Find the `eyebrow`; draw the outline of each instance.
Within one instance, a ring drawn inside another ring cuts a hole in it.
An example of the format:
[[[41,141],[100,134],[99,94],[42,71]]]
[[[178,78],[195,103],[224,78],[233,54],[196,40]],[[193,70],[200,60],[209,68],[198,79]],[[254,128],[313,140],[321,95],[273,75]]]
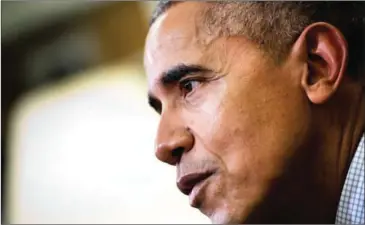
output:
[[[160,79],[160,83],[164,85],[164,86],[175,83],[179,81],[186,76],[193,73],[204,72],[206,72],[210,70],[199,65],[192,65],[180,64],[173,67],[167,71],[163,73]]]
[[[164,71],[159,79],[158,83],[165,87],[169,85],[174,84],[178,82],[188,75],[194,73],[212,71],[199,65],[189,64],[191,65],[183,64],[178,64],[165,72]],[[161,113],[162,107],[162,105],[159,99],[155,97],[152,93],[148,92],[148,102],[149,104],[156,112]]]

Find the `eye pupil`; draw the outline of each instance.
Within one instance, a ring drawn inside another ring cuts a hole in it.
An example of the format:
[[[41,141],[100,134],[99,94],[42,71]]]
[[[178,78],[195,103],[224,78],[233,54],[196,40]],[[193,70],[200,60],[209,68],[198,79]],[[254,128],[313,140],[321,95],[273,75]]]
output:
[[[187,92],[191,92],[193,89],[192,81],[189,81],[184,84],[184,88]]]
[[[193,91],[194,91],[194,89],[198,86],[200,82],[195,80],[185,80],[187,81],[183,81],[180,85],[181,90],[182,90],[185,95]]]

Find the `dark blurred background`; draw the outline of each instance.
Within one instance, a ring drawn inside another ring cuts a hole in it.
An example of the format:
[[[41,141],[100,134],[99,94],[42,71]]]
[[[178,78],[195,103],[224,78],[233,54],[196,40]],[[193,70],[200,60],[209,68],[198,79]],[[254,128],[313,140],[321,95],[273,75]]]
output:
[[[150,15],[156,2],[120,2],[59,0],[55,1],[1,1],[1,54],[2,96],[1,100],[2,196],[2,223],[173,223],[177,221],[184,223],[206,221],[200,214],[188,206],[188,200],[177,191],[174,185],[175,173],[173,169],[168,170],[153,158],[153,139],[158,117],[147,108],[145,76],[143,69],[143,48]]]

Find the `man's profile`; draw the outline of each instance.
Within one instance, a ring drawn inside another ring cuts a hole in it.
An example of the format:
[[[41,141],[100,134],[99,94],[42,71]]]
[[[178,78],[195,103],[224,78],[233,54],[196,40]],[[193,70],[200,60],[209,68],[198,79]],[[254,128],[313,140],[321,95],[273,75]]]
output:
[[[166,1],[159,4],[153,16],[146,42],[144,62],[148,78],[149,94],[149,103],[161,116],[156,139],[156,157],[162,161],[177,167],[177,187],[188,196],[191,204],[216,223],[364,223],[364,147],[365,111],[365,4],[361,2],[185,2]]]

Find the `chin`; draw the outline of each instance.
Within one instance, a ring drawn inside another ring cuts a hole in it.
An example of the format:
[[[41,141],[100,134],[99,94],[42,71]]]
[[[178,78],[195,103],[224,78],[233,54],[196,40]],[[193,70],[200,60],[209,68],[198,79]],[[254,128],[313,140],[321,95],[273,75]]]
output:
[[[225,211],[218,211],[211,215],[210,218],[212,224],[243,224],[245,220],[241,217],[236,215],[232,215],[229,213]]]
[[[228,217],[224,215],[216,215],[212,218],[211,219],[211,223],[214,224],[243,224],[242,220],[240,220]]]
[[[217,213],[213,214],[210,218],[212,224],[232,224],[231,220],[226,214],[222,213]]]

